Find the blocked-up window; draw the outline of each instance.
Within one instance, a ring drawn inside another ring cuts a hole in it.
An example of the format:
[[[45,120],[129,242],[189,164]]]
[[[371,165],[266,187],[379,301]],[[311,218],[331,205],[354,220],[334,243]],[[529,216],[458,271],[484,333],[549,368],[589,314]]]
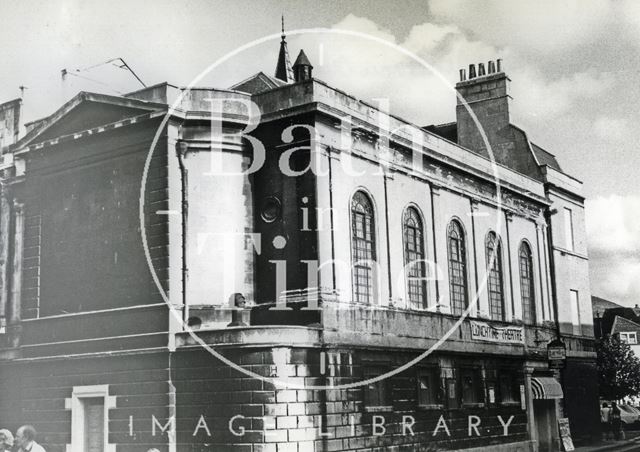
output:
[[[565,248],[571,251],[575,250],[574,249],[574,238],[573,223],[573,219],[572,210],[565,207],[564,210],[564,218],[565,240]]]
[[[577,290],[570,290],[570,298],[571,320],[574,334],[581,334],[581,322],[580,313],[579,298],[579,294]]]
[[[71,411],[71,439],[70,450],[88,452],[115,452],[115,445],[108,442],[108,414],[110,408],[115,408],[116,404],[115,397],[109,395],[108,385],[99,385],[95,386],[78,386],[73,388],[72,397],[65,400],[65,407]]]

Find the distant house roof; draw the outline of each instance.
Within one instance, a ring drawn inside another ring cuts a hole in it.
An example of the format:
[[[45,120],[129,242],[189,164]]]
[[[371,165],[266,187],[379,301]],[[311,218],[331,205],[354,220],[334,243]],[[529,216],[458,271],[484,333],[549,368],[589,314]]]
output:
[[[623,308],[623,306],[609,300],[604,299],[596,296],[592,296],[592,305],[593,315],[596,317],[602,317],[605,310],[610,309]]]
[[[625,318],[620,316],[616,316],[614,320],[613,325],[611,330],[611,334],[614,334],[628,332],[635,332],[640,334],[640,324],[637,323]]]

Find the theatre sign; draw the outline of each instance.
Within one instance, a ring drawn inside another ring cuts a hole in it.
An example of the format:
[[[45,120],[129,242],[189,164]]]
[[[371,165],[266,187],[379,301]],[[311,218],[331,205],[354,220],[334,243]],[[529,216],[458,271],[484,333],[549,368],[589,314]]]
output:
[[[471,336],[473,340],[501,343],[520,344],[524,344],[524,328],[521,326],[508,326],[500,327],[489,324],[485,322],[475,321],[471,321]]]

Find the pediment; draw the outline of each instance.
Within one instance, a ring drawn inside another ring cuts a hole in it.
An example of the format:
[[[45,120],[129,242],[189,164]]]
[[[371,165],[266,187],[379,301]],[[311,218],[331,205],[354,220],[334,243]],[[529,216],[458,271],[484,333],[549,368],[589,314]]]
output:
[[[28,125],[29,131],[18,145],[24,146],[45,141],[95,128],[120,121],[147,113],[166,109],[166,105],[120,97],[88,93],[80,93],[50,116]]]

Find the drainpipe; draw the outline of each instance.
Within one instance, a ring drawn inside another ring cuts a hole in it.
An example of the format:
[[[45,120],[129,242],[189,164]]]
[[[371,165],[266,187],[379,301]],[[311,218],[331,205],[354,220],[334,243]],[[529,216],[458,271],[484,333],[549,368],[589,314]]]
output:
[[[551,210],[547,209],[544,213],[545,220],[547,224],[547,245],[549,257],[549,268],[551,283],[551,297],[555,320],[556,330],[556,336],[557,340],[561,340],[560,322],[559,322],[557,297],[556,286],[555,263],[553,240],[553,236],[551,224],[551,217],[557,213],[556,209]]]
[[[181,241],[182,255],[182,290],[183,312],[183,328],[187,323],[189,316],[189,310],[187,300],[187,282],[188,276],[187,253],[187,231],[188,209],[188,171],[184,163],[188,147],[186,143],[177,139],[176,146],[176,151],[181,177],[181,227],[182,237]]]

